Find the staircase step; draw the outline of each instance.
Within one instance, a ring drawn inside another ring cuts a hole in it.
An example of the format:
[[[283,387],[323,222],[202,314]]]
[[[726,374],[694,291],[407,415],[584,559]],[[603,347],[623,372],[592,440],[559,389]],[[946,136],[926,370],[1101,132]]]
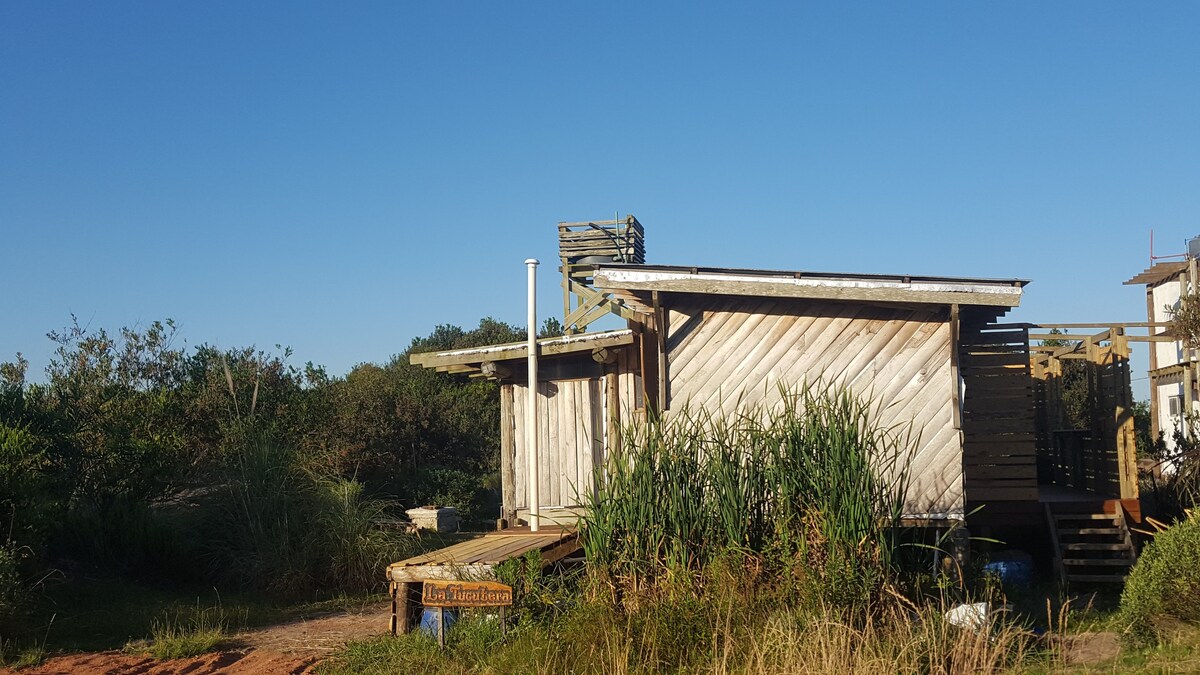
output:
[[[1080,582],[1103,583],[1124,583],[1127,577],[1120,575],[1098,575],[1066,575],[1067,581]]]
[[[1068,529],[1061,529],[1057,531],[1061,535],[1120,535],[1124,533],[1121,528],[1114,527],[1112,528],[1090,528]]]
[[[1061,561],[1063,565],[1078,566],[1118,566],[1129,567],[1133,565],[1135,561],[1127,558],[1085,558],[1081,559],[1064,559]]]
[[[1116,517],[1112,515],[1100,513],[1090,513],[1068,514],[1059,513],[1055,515],[1056,520],[1062,521],[1065,520],[1101,520],[1114,521]]]
[[[1062,550],[1071,551],[1078,551],[1082,550],[1095,551],[1125,551],[1127,552],[1131,550],[1131,545],[1124,543],[1065,543],[1061,545]]]

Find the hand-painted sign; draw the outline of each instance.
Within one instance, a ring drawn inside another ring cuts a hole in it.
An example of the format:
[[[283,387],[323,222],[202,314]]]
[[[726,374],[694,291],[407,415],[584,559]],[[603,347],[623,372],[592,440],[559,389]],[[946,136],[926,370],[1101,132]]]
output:
[[[423,582],[422,604],[428,607],[502,607],[512,605],[513,600],[512,587],[500,583],[487,581],[441,581],[427,580]]]

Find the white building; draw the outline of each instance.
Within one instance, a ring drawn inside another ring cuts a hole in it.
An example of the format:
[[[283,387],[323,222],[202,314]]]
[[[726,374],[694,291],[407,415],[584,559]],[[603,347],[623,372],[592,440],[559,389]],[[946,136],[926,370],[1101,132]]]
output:
[[[1184,411],[1200,412],[1200,398],[1197,350],[1186,348],[1181,340],[1150,342],[1149,367],[1151,416],[1156,435],[1163,439],[1169,449],[1174,447],[1174,433],[1184,425]],[[1128,285],[1146,285],[1148,321],[1154,324],[1166,324],[1171,320],[1172,310],[1178,308],[1182,297],[1197,291],[1197,257],[1189,254],[1185,260],[1157,263],[1124,283]],[[1169,329],[1164,325],[1152,325],[1149,329],[1150,335],[1169,336]]]

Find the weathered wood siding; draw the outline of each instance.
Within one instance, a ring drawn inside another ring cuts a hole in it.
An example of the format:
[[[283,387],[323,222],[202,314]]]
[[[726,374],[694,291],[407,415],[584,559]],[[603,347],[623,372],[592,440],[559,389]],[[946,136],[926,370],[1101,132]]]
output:
[[[912,461],[907,512],[911,515],[962,515],[963,491],[960,435],[954,421],[956,379],[952,367],[952,339],[947,308],[919,309],[868,306],[856,303],[829,303],[784,299],[686,296],[672,299],[668,306],[668,408],[673,411],[685,406],[732,413],[739,405],[778,403],[779,385],[796,386],[819,380],[843,384],[876,404],[878,423],[886,426],[911,424],[916,446]]]
[[[636,353],[631,349],[619,349],[615,361],[601,377],[538,382],[538,405],[539,499],[543,507],[569,507],[579,505],[581,497],[594,487],[594,469],[604,463],[610,445],[618,443],[621,425],[628,422],[641,400],[636,381]],[[504,510],[513,511],[528,509],[528,479],[526,445],[527,386],[523,383],[503,384],[501,398],[502,475]]]
[[[604,416],[605,405],[601,378],[539,382],[537,394],[538,414],[538,450],[539,498],[542,506],[565,506],[578,504],[577,492],[582,493],[590,488],[594,464],[602,460],[605,431]],[[525,432],[527,409],[527,389],[525,385],[514,385],[514,431],[516,508],[528,507],[527,441]]]

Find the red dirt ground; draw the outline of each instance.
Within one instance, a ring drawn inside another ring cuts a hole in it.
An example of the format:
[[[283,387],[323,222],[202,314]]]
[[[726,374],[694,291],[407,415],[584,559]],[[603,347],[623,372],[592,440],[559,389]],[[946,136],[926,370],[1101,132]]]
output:
[[[114,651],[73,654],[54,657],[37,666],[18,670],[0,669],[0,675],[211,675],[231,673],[250,675],[296,675],[312,673],[314,664],[349,641],[385,633],[388,629],[390,606],[383,605],[358,612],[339,612],[258,629],[236,635],[230,641],[230,648],[192,658],[171,660],[158,660],[148,656]]]

